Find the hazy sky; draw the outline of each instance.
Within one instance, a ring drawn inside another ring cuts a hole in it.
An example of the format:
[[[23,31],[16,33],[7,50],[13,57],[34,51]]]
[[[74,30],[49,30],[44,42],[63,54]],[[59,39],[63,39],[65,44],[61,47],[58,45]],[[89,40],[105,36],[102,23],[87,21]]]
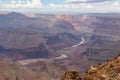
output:
[[[32,12],[83,12],[81,13],[87,12],[91,12],[89,13],[94,12],[120,12],[120,0],[0,0],[0,10],[1,10],[5,11],[4,10],[8,11],[6,10],[17,11]]]

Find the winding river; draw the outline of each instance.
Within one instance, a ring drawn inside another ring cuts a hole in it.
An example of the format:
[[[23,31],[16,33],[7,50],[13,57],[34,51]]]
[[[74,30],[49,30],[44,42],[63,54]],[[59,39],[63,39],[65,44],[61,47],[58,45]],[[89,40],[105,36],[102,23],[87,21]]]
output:
[[[78,44],[76,44],[70,47],[67,47],[59,51],[57,51],[61,53],[61,56],[53,58],[56,59],[63,59],[68,57],[69,56],[64,53],[63,52],[68,49],[72,47],[74,48],[79,46],[83,44],[85,41],[84,37],[81,37],[82,42],[81,40]]]
[[[64,59],[68,57],[69,56],[65,53],[65,49],[66,50],[70,48],[74,48],[79,46],[83,44],[85,41],[84,37],[81,38],[82,41],[81,41],[77,44],[63,49],[57,52],[61,53],[61,55],[52,59],[43,59],[45,58],[41,59],[43,58],[35,59],[30,59],[17,61],[17,63],[19,63],[23,65],[25,65],[39,61],[51,61],[55,60]]]

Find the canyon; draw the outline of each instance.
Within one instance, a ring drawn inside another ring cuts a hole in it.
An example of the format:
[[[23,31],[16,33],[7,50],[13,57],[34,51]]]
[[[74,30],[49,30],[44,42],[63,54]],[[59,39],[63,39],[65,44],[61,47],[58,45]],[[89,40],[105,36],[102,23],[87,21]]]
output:
[[[87,69],[91,66],[96,64],[100,64],[112,59],[119,54],[120,50],[120,22],[120,15],[119,15],[107,13],[96,14],[98,13],[90,14],[58,14],[35,14],[34,13],[35,17],[29,15],[29,13],[27,14],[12,12],[8,12],[10,13],[4,13],[0,14],[0,60],[3,61],[2,63],[10,67],[11,67],[11,65],[15,66],[16,65],[27,68],[28,72],[23,72],[28,74],[33,73],[32,75],[37,75],[38,79],[43,80],[60,80],[62,75],[66,70],[71,69],[77,69],[80,74],[80,75],[84,74]],[[34,78],[30,80],[38,80]],[[19,71],[18,71],[18,73],[20,72],[20,76],[22,72]],[[22,80],[21,77],[20,79],[16,79],[18,80]],[[10,79],[13,80],[17,80],[15,79]],[[27,77],[26,79],[23,80],[27,80]],[[8,64],[5,63],[7,62]]]

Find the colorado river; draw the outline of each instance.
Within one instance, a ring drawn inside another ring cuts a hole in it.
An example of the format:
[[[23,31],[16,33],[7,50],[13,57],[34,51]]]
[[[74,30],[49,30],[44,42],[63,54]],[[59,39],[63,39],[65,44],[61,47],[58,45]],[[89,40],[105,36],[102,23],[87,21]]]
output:
[[[79,41],[81,42],[77,44],[72,46],[73,47],[77,47],[84,43],[85,40],[82,36],[81,40],[83,41]]]
[[[53,61],[55,58],[55,60],[64,59],[68,57],[67,53],[66,55],[64,51],[70,48],[74,48],[79,46],[83,44],[85,41],[84,37],[81,38],[82,41],[81,41],[77,44],[63,49],[59,51],[56,51],[62,54],[61,55],[52,59],[41,59],[43,58],[35,59],[31,59],[16,61],[19,63],[23,65],[25,65],[39,61]]]
[[[69,57],[65,54],[61,54],[61,56],[53,58],[56,59],[61,59]]]
[[[63,55],[63,52],[63,51],[72,47],[74,48],[79,46],[83,44],[85,41],[84,37],[81,38],[82,41],[81,41],[77,44],[70,47],[65,48],[60,51],[57,51],[61,53],[62,53],[61,56],[53,58],[56,59],[63,59],[68,57],[69,56],[64,53]]]

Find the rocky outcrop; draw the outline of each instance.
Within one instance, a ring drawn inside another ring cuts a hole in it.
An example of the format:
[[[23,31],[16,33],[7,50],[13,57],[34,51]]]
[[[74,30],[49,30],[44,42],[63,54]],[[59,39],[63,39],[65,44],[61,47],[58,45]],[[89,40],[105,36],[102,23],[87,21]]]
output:
[[[66,71],[62,77],[62,79],[60,80],[81,80],[80,75],[79,77],[79,72],[78,72],[75,70],[69,70],[67,71]]]
[[[101,64],[97,64],[99,65],[92,66],[88,69],[84,75],[80,76],[79,77],[79,73],[76,71],[72,70],[66,71],[61,80],[120,80],[120,55],[118,56],[114,59],[106,62],[107,63]]]
[[[107,61],[106,63],[93,66],[88,69],[84,75],[82,80],[120,80],[120,56],[117,56],[116,58],[110,61]]]

